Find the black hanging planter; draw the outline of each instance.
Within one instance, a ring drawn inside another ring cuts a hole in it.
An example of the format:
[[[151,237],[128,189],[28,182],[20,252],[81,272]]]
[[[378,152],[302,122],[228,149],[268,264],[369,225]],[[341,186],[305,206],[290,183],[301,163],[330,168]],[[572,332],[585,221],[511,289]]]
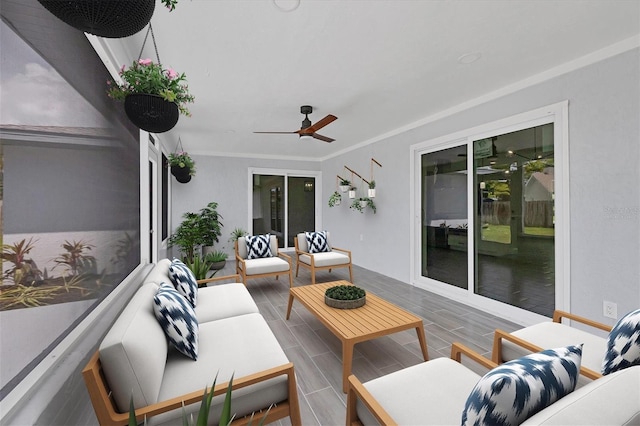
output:
[[[155,9],[155,0],[38,0],[45,8],[62,21],[81,31],[107,38],[118,38],[127,37],[136,33],[143,29],[150,21]]]
[[[186,167],[179,167],[181,166],[173,165],[175,166],[171,166],[171,172],[178,182],[183,183],[187,183],[190,181],[192,177],[190,168]]]
[[[179,116],[179,112],[178,105],[174,102],[170,102],[157,95],[143,94],[128,94],[125,99],[124,105],[127,116],[135,125],[144,130],[154,133],[161,133],[172,129],[177,123]]]

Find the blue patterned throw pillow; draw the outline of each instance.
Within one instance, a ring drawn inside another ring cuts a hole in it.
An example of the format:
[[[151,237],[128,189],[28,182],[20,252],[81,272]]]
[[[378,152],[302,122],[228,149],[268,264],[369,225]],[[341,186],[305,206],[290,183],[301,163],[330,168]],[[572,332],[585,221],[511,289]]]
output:
[[[177,259],[173,259],[173,260],[169,267],[169,277],[176,290],[188,300],[192,307],[196,307],[198,288],[196,279],[192,271],[181,261]]]
[[[272,254],[270,248],[270,233],[265,235],[249,236],[245,237],[247,246],[247,258],[252,259],[272,257]]]
[[[563,348],[551,349],[536,353],[502,364],[489,372],[479,380],[467,399],[462,416],[462,425],[518,425],[531,416],[574,390],[578,378],[582,355],[582,344]]]
[[[305,232],[306,239],[308,244],[308,252],[312,254],[315,253],[327,252],[331,251],[328,241],[326,231],[320,231],[318,232]]]
[[[172,345],[179,351],[193,360],[197,360],[198,354],[198,336],[199,326],[193,309],[183,296],[170,284],[166,283],[162,283],[154,297],[154,312],[157,319],[165,334]]]
[[[607,344],[607,351],[603,360],[602,373],[604,375],[636,365],[640,365],[640,308],[627,314],[620,319],[614,326],[609,334]]]

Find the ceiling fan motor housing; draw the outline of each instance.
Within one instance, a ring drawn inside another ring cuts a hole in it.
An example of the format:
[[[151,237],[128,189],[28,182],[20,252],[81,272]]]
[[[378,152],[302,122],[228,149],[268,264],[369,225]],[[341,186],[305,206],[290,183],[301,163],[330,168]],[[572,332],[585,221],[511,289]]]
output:
[[[312,113],[313,110],[311,106],[305,105],[307,106],[301,106],[300,110],[302,114],[305,114],[305,119],[302,121],[301,130],[311,127],[312,123],[309,119],[308,114]],[[314,132],[310,132],[311,135]]]

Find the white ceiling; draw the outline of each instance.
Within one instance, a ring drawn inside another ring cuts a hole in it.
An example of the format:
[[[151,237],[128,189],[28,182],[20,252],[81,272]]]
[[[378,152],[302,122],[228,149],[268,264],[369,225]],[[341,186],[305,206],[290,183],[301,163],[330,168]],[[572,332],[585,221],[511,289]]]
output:
[[[193,117],[181,117],[176,127],[162,137],[168,146],[175,146],[179,136],[186,151],[196,154],[223,154],[283,158],[322,159],[404,129],[437,114],[578,59],[612,45],[625,46],[640,44],[640,0],[549,1],[353,0],[302,0],[295,10],[283,13],[277,6],[296,6],[296,0],[180,0],[172,13],[158,3],[152,23],[162,65],[186,73],[195,102],[189,106]],[[314,123],[330,113],[339,118],[317,133],[336,139],[333,143],[298,140],[298,135],[257,135],[254,131],[298,131],[304,116],[300,114],[300,105],[312,105],[315,111],[309,117]],[[146,30],[125,39],[104,39],[118,68],[138,58]],[[473,63],[462,63],[461,56],[478,53],[481,57]],[[150,39],[142,57],[156,58]]]

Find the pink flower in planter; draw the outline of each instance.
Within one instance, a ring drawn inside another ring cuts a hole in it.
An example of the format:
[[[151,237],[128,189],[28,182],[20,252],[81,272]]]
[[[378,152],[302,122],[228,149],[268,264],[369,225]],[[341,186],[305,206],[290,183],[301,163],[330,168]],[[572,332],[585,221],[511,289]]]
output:
[[[166,70],[166,73],[169,79],[172,80],[178,77],[178,73],[174,70],[170,68]]]
[[[141,65],[147,66],[152,64],[153,63],[151,59],[141,59],[137,62]]]

